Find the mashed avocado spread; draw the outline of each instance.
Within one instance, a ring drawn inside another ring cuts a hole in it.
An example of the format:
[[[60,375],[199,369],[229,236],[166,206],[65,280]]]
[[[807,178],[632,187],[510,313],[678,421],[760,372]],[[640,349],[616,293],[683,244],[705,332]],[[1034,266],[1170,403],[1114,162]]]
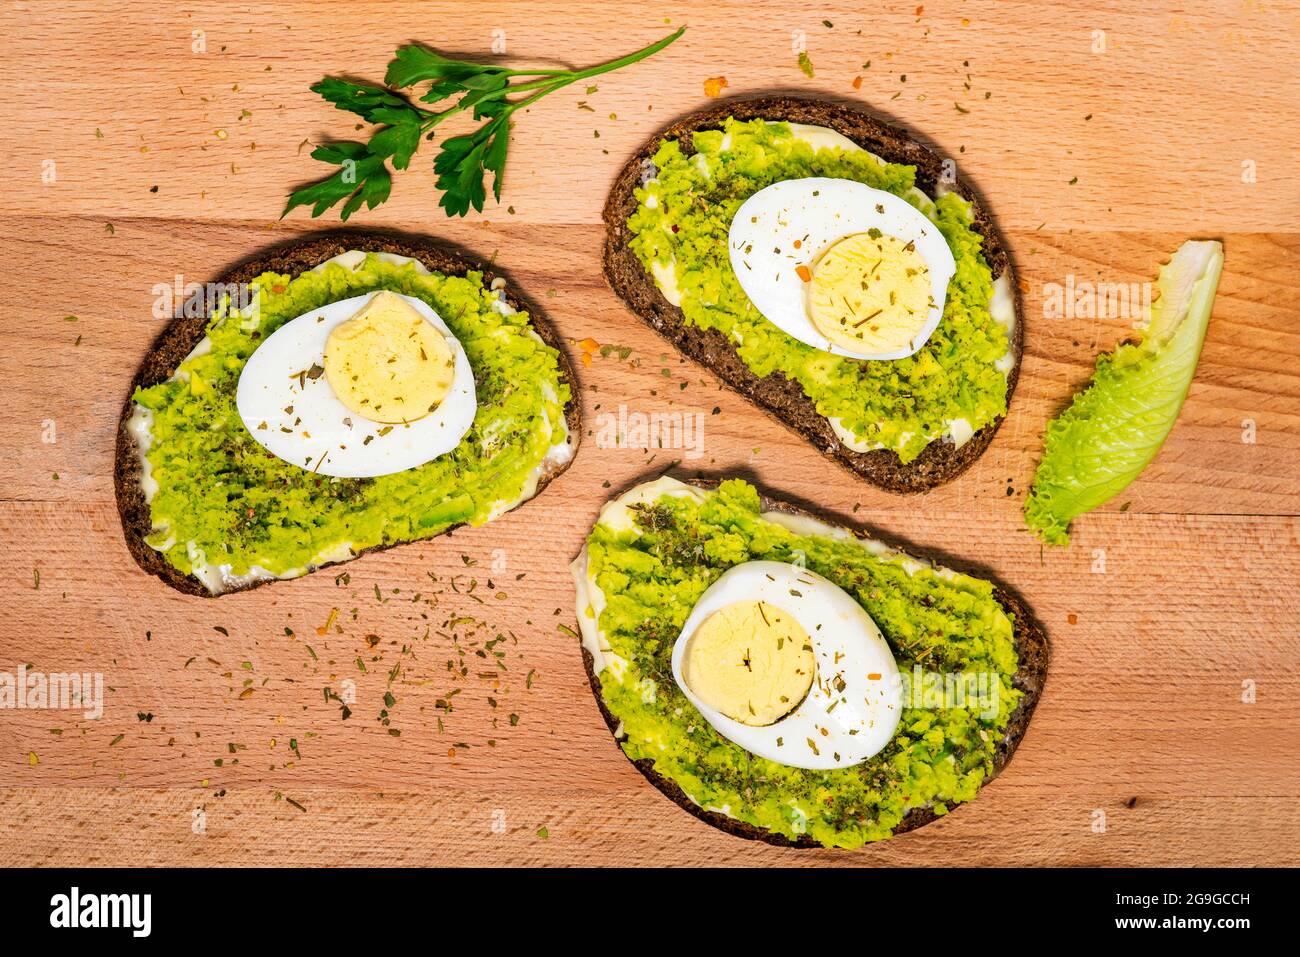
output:
[[[507,310],[477,271],[460,278],[427,271],[411,260],[394,262],[369,253],[353,270],[335,262],[293,278],[269,272],[255,278],[257,309],[218,309],[208,324],[207,342],[183,362],[172,379],[136,392],[133,400],[147,412],[146,487],[154,530],[148,541],[181,571],[200,575],[215,591],[207,570],[220,569],[220,581],[301,574],[313,566],[347,558],[367,547],[434,536],[459,523],[482,524],[530,495],[548,452],[567,435],[563,409],[571,394],[560,372],[556,352],[535,336],[526,313]],[[242,368],[259,343],[286,321],[329,303],[383,288],[426,301],[443,319],[462,345],[474,372],[478,404],[473,426],[455,450],[416,468],[374,478],[343,479],[320,476],[272,455],[251,437],[235,408],[236,387]]]
[[[635,193],[640,205],[630,219],[631,248],[662,289],[669,286],[689,324],[727,334],[750,371],[760,377],[779,372],[798,383],[820,413],[851,435],[853,447],[881,447],[895,450],[904,464],[915,459],[931,441],[949,434],[967,437],[1006,413],[1007,380],[1002,368],[1008,349],[1007,329],[989,311],[994,289],[991,271],[981,252],[981,236],[972,228],[970,204],[952,192],[932,202],[915,188],[915,166],[884,163],[866,151],[814,146],[793,134],[789,124],[727,119],[723,129],[694,132],[692,154],[677,141],[664,140],[653,159],[657,174]],[[860,361],[831,354],[797,341],[763,318],[747,298],[730,265],[727,244],[731,218],[747,197],[775,182],[806,177],[848,178],[902,197],[932,218],[948,243],[956,260],[956,273],[949,286],[942,321],[923,348],[908,358],[891,361]]]
[[[621,745],[631,760],[647,759],[699,805],[794,839],[806,834],[821,845],[851,848],[887,837],[910,809],[929,806],[942,815],[951,805],[972,799],[993,768],[994,755],[1021,694],[1011,684],[1018,667],[1012,619],[996,599],[991,583],[929,565],[826,527],[762,512],[757,490],[741,480],[724,481],[714,493],[662,479],[628,507],[609,506],[587,540],[585,562],[575,562],[584,642],[598,635],[600,654],[596,664],[604,702],[626,736]],[[902,672],[984,673],[997,683],[997,709],[915,706],[919,699],[906,696],[897,732],[886,748],[859,765],[832,770],[803,770],[760,758],[721,736],[695,710],[673,679],[670,659],[674,643],[699,596],[727,569],[750,560],[798,561],[846,590],[876,621]]]

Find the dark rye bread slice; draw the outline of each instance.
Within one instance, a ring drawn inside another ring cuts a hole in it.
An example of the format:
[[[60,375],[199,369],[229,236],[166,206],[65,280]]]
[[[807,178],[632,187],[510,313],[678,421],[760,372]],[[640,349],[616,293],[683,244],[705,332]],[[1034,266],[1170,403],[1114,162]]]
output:
[[[981,787],[987,786],[1008,764],[1025,733],[1043,690],[1047,674],[1050,647],[1046,633],[1019,596],[995,583],[995,598],[1014,619],[1014,636],[1019,665],[1012,684],[1024,693],[1009,719],[1003,739],[998,743],[994,759],[994,770]],[[675,782],[656,771],[651,759],[631,761],[647,780],[677,805],[699,819],[733,835],[782,847],[823,848],[807,835],[793,841],[782,835],[704,808],[692,800]],[[777,511],[812,518],[843,529],[859,539],[875,538],[865,531],[832,521],[805,508],[761,494],[761,506],[766,511]],[[609,711],[601,692],[601,683],[595,671],[593,656],[585,646],[580,645],[585,670],[599,710],[616,741],[621,722]],[[937,816],[929,806],[910,810],[893,830],[894,836],[915,830],[935,820]],[[682,479],[688,484],[707,490],[715,490],[719,480]],[[948,814],[965,805],[960,803]]]
[[[916,186],[932,197],[943,168],[940,159],[906,133],[856,109],[821,100],[780,96],[763,97],[731,100],[677,120],[653,136],[625,165],[614,183],[604,209],[606,232],[603,260],[605,277],[618,296],[639,316],[691,358],[713,371],[722,381],[804,437],[826,455],[877,486],[899,493],[923,492],[951,480],[969,468],[990,444],[1002,419],[985,426],[960,448],[936,439],[917,458],[905,466],[894,451],[885,449],[857,452],[846,448],[797,383],[776,372],[761,379],[748,369],[724,333],[687,326],[682,311],[666,299],[630,248],[632,235],[627,222],[638,206],[634,193],[662,140],[681,139],[684,152],[691,152],[690,133],[721,127],[727,117],[791,122],[830,127],[889,162],[916,166]],[[1013,265],[994,225],[970,186],[959,177],[947,187],[973,204],[974,228],[983,238],[982,250],[996,280]],[[1011,345],[1015,360],[1007,382],[1008,406],[1018,378],[1023,338],[1020,300],[1012,272],[1016,319]]]
[[[575,454],[581,435],[581,427],[578,383],[559,334],[540,310],[519,294],[518,289],[495,268],[480,264],[442,244],[389,232],[337,230],[275,246],[233,266],[218,282],[223,284],[248,282],[268,270],[295,277],[346,251],[386,252],[419,260],[435,272],[461,277],[471,270],[481,272],[486,285],[501,277],[506,284],[501,294],[512,307],[529,313],[532,327],[547,345],[557,349],[560,373],[571,384],[571,398],[564,411]],[[125,426],[135,407],[131,397],[137,388],[151,386],[171,377],[180,363],[204,337],[208,320],[206,316],[185,317],[182,313],[168,324],[146,355],[128,390],[117,431],[114,479],[116,498],[128,550],[141,568],[188,595],[213,596],[196,577],[181,573],[144,540],[153,528],[149,510],[140,485],[141,473],[136,445]],[[535,496],[573,461],[572,455],[567,463],[540,477]],[[266,579],[218,592],[218,596],[254,588],[278,579]],[[408,542],[395,542],[366,548],[353,557],[398,546]],[[442,534],[447,534],[461,526],[454,526]]]

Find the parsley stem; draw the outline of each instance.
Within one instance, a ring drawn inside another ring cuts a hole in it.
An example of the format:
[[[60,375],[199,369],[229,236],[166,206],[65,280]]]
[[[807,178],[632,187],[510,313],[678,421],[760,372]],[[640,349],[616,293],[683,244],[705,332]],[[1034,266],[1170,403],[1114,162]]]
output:
[[[531,95],[510,104],[510,111],[526,106],[539,99],[573,82],[573,79],[567,79],[553,82],[549,85],[539,89]]]
[[[565,70],[506,70],[508,76],[536,76],[541,78],[508,86],[500,92],[503,99],[507,94],[539,91],[509,105],[510,111],[526,106],[546,95],[579,80],[610,72],[650,56],[669,45],[682,35],[687,27],[681,26],[673,33],[640,50],[620,58],[577,71]],[[458,104],[443,111],[432,113],[429,120],[422,124],[422,133],[431,129],[447,118],[466,108]]]
[[[573,82],[616,70],[650,56],[665,48],[681,36],[687,27],[683,26],[671,34],[640,50],[608,62],[576,71],[531,71],[518,73],[511,71],[512,75],[538,75],[546,78],[508,87],[508,92],[522,92],[543,87],[550,83],[555,83],[552,89],[558,89]],[[556,82],[555,77],[565,77],[562,81]]]
[[[428,114],[428,119],[421,124],[421,133],[423,134],[444,120],[464,110],[466,107],[458,104],[443,111],[438,112],[432,111],[422,111]]]

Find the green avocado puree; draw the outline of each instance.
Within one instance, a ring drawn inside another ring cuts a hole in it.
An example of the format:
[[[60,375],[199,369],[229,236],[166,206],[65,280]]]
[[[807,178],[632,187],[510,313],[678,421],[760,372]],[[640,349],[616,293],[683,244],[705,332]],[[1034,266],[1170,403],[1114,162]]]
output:
[[[633,528],[598,523],[587,540],[588,576],[603,592],[605,604],[596,624],[620,663],[600,671],[602,698],[627,735],[621,746],[632,760],[647,759],[697,803],[793,839],[806,834],[821,845],[848,848],[887,838],[909,809],[931,806],[937,815],[973,797],[992,771],[995,752],[1021,693],[1011,685],[1018,666],[1012,618],[995,598],[992,583],[918,563],[895,552],[866,548],[860,540],[794,532],[761,515],[758,491],[741,480],[728,480],[703,498],[667,495],[632,508]],[[727,568],[752,560],[798,561],[801,555],[807,567],[845,589],[875,620],[903,672],[918,666],[935,673],[989,673],[999,684],[997,715],[965,707],[904,707],[896,734],[884,750],[856,767],[805,771],[758,757],[718,734],[693,707],[672,678],[671,653],[684,622],[700,596]]]
[[[147,458],[158,487],[150,502],[154,531],[149,540],[177,569],[190,574],[198,560],[240,576],[257,567],[278,576],[300,574],[326,556],[383,544],[432,537],[459,523],[482,524],[531,489],[530,480],[550,447],[565,435],[564,407],[571,393],[560,375],[556,352],[533,335],[527,313],[503,314],[492,306],[498,299],[476,271],[460,277],[418,271],[414,262],[390,263],[371,254],[354,270],[335,263],[295,277],[268,272],[255,279],[259,310],[246,316],[223,305],[208,323],[211,351],[186,360],[172,379],[134,393],[134,401],[153,413]],[[287,321],[326,304],[382,288],[424,300],[442,317],[463,347],[474,372],[478,404],[473,426],[455,450],[416,468],[375,478],[343,479],[320,476],[275,457],[255,441],[235,410],[236,385],[245,363],[261,341]]]
[[[832,148],[817,149],[794,137],[788,124],[727,119],[723,129],[693,133],[693,155],[677,140],[664,140],[653,159],[658,175],[635,192],[640,205],[630,218],[631,248],[648,271],[654,263],[674,270],[686,322],[701,328],[719,330],[736,343],[739,357],[757,377],[779,373],[797,382],[822,415],[837,419],[857,439],[895,450],[904,464],[915,459],[931,441],[949,432],[951,420],[966,419],[974,432],[1006,413],[1007,380],[994,364],[1008,352],[1007,330],[990,316],[992,273],[981,252],[981,236],[972,228],[970,204],[954,193],[943,195],[928,209],[913,190],[916,170],[912,165],[882,164],[869,153]],[[923,348],[908,358],[890,361],[862,361],[834,355],[797,341],[766,320],[745,295],[728,259],[728,233],[735,211],[749,196],[774,182],[807,177],[846,178],[899,195],[931,216],[950,246],[957,264],[940,324]]]

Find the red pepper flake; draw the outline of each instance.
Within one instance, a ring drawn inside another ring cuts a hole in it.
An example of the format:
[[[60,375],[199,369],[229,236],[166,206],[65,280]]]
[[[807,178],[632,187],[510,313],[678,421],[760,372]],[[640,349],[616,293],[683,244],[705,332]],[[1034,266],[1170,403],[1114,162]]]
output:
[[[726,76],[719,76],[705,79],[703,86],[705,95],[710,98],[716,98],[720,96],[723,89],[729,85]]]
[[[590,367],[593,356],[601,347],[599,342],[592,338],[588,337],[581,340],[576,343],[581,350],[580,361],[584,367]]]
[[[862,76],[857,75],[852,82],[852,87],[856,90],[861,89],[862,84],[863,80]]]
[[[1071,613],[1067,615],[1067,620],[1070,625],[1074,625],[1077,624],[1078,618],[1077,614]]]
[[[801,264],[796,267],[796,272],[797,274],[803,282],[810,282],[812,277],[810,271],[806,265]]]

